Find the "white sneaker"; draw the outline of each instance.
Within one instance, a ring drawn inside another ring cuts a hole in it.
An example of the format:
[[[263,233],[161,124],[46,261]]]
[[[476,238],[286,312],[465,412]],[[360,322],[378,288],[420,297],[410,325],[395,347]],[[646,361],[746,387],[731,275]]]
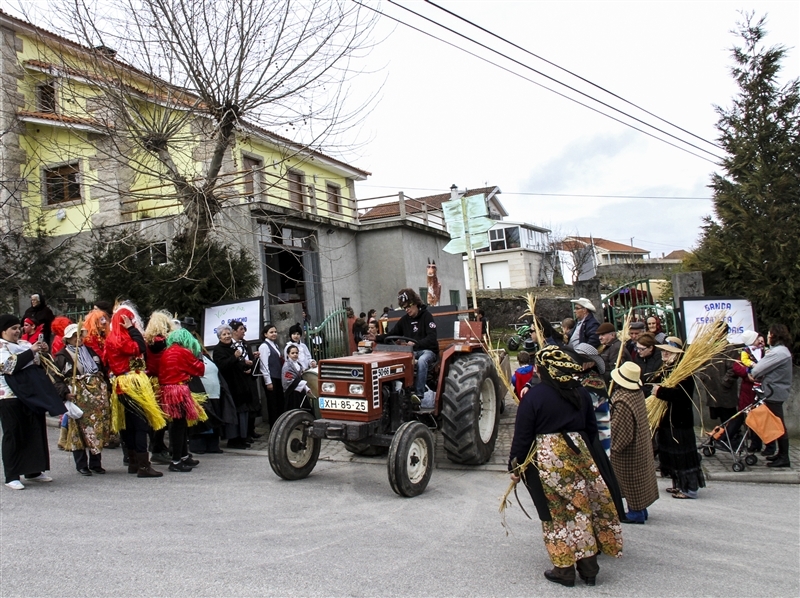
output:
[[[31,481],[44,483],[47,482],[52,482],[53,478],[43,473],[38,476],[31,478],[26,477],[26,481]]]
[[[22,484],[20,480],[15,480],[4,484],[8,487],[14,490],[24,490],[26,487]]]

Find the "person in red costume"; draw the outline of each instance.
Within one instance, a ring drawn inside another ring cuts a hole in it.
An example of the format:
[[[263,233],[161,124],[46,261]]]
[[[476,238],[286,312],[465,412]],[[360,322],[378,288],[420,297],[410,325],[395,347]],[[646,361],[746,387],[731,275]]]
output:
[[[62,316],[57,316],[53,321],[51,327],[52,334],[51,353],[54,356],[65,347],[63,337],[66,327],[73,323],[68,317]]]
[[[160,429],[166,425],[163,413],[157,403],[152,386],[145,372],[145,357],[146,345],[140,329],[141,321],[133,305],[125,302],[113,314],[105,346],[104,360],[113,379],[112,401],[118,401],[117,408],[112,403],[112,412],[116,414],[113,425],[122,432],[129,458],[128,472],[137,474],[139,478],[161,477],[162,473],[152,468],[147,447],[147,435],[149,428]],[[120,404],[125,412],[119,409]]]
[[[188,455],[188,421],[197,421],[204,418],[203,410],[194,400],[188,385],[190,378],[202,376],[206,369],[200,357],[201,349],[199,343],[188,330],[181,328],[170,333],[166,341],[167,348],[162,352],[159,373],[160,394],[159,399],[162,409],[172,420],[170,430],[170,447],[172,455],[172,462],[169,466],[169,471],[178,472],[189,472],[200,463]]]

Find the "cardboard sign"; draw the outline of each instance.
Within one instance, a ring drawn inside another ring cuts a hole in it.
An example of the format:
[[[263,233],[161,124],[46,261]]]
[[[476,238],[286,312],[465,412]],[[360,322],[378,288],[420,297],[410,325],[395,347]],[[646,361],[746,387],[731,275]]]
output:
[[[681,298],[682,305],[686,344],[691,344],[701,326],[724,319],[730,330],[728,337],[729,342],[735,344],[742,343],[741,334],[747,330],[756,330],[755,318],[751,303],[747,299],[720,297],[694,297],[692,298]]]
[[[247,329],[245,336],[245,342],[258,342],[261,338],[263,303],[263,297],[255,297],[247,299],[223,303],[208,307],[204,311],[202,322],[202,337],[205,346],[209,347],[218,344],[217,330],[220,325],[227,324],[234,320],[242,321]]]

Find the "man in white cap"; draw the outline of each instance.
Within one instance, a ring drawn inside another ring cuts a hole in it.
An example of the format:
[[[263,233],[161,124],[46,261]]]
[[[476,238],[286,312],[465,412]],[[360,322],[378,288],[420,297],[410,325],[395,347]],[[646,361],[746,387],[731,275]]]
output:
[[[571,303],[575,304],[576,325],[569,339],[569,345],[574,349],[579,343],[587,343],[596,349],[601,345],[597,331],[600,324],[594,316],[595,308],[591,301],[586,298],[572,299]]]

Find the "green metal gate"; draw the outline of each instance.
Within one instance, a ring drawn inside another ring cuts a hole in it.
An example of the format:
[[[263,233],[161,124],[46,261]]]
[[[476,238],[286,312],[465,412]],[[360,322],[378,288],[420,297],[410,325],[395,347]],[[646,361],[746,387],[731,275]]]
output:
[[[662,328],[667,335],[679,336],[676,316],[673,306],[654,302],[649,279],[640,279],[626,284],[613,291],[604,298],[603,303],[604,315],[607,321],[613,324],[616,330],[620,330],[623,326],[628,313],[632,308],[634,321],[646,321],[647,317],[654,316],[660,319]]]
[[[346,311],[344,308],[330,311],[318,327],[308,329],[306,342],[312,354],[313,359],[317,361],[321,359],[340,357],[349,354],[350,350]]]

